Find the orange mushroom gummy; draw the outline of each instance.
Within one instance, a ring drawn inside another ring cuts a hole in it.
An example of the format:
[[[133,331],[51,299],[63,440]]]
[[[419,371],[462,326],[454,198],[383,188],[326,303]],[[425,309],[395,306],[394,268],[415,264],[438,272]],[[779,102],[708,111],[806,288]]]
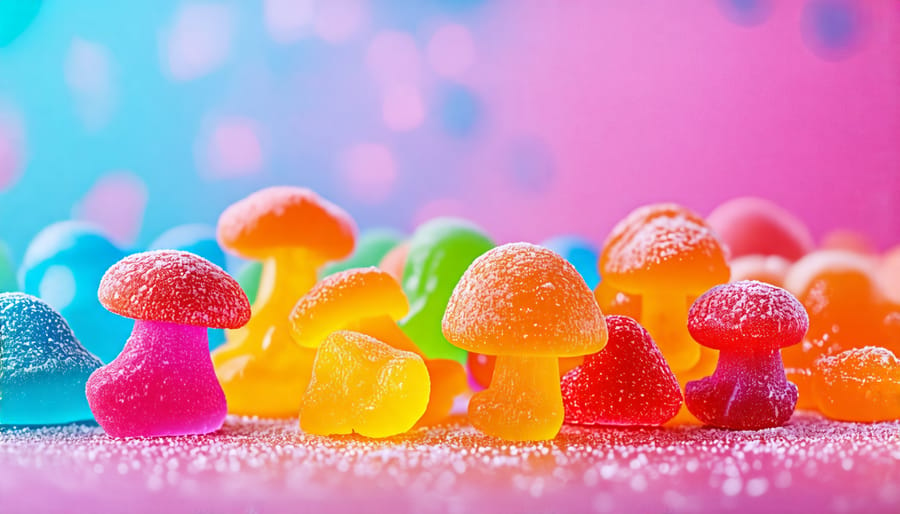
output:
[[[460,279],[449,301],[442,323],[443,333],[452,344],[468,351],[497,356],[496,365],[489,388],[474,395],[469,404],[469,418],[474,427],[489,435],[508,440],[547,440],[555,437],[563,423],[564,413],[557,359],[600,352],[608,340],[606,323],[592,292],[576,269],[562,257],[548,249],[527,243],[512,243],[492,249],[475,260]]]
[[[227,343],[212,353],[216,371],[225,391],[230,413],[276,417],[296,417],[311,374],[315,351],[299,347],[293,341],[288,317],[297,299],[304,295],[317,281],[317,272],[326,262],[347,257],[354,248],[355,223],[346,212],[305,188],[282,186],[263,189],[234,204],[224,211],[219,220],[218,239],[224,248],[244,258],[262,261],[262,273],[251,320],[243,329],[228,334]]]

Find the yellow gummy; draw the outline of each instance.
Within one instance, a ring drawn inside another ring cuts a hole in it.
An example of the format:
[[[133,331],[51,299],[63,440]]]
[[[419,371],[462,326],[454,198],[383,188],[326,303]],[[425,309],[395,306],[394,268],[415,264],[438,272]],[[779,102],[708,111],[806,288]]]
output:
[[[307,433],[322,435],[357,433],[364,436],[376,438],[390,437],[408,431],[421,418],[429,402],[430,382],[428,371],[422,358],[415,354],[396,349],[367,335],[349,331],[339,331],[331,334],[318,349],[312,376],[300,410],[300,428]]]

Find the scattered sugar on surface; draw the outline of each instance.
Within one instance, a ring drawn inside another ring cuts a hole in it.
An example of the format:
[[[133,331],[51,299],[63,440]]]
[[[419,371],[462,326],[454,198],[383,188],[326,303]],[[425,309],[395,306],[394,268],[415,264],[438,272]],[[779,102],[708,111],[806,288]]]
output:
[[[800,413],[789,426],[759,431],[730,431],[692,427],[673,428],[582,428],[565,426],[556,441],[536,443],[500,443],[477,433],[461,421],[416,431],[386,440],[368,440],[357,436],[319,437],[299,433],[294,422],[231,417],[223,429],[213,435],[113,441],[95,427],[80,425],[42,428],[3,428],[0,432],[0,476],[6,489],[20,494],[4,497],[4,506],[62,513],[73,504],[93,512],[123,504],[144,510],[238,512],[307,508],[312,509],[418,511],[657,511],[797,510],[827,512],[846,507],[871,512],[897,511],[900,500],[896,485],[900,479],[900,423],[855,424],[826,421],[814,415]]]

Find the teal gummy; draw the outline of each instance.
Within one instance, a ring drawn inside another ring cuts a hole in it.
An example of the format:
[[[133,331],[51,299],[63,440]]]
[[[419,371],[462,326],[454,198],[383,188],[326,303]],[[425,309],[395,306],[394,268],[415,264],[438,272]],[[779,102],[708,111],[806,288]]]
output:
[[[573,235],[560,235],[544,241],[541,245],[563,256],[582,276],[591,290],[595,289],[600,281],[598,265],[599,255],[599,249],[591,242],[579,236]]]
[[[8,248],[4,243],[0,242],[0,292],[11,292],[18,291],[19,289],[15,266]]]
[[[400,323],[400,327],[419,347],[428,358],[446,358],[465,363],[467,352],[449,343],[442,333],[442,319],[452,292],[468,267],[475,259],[495,246],[494,242],[477,226],[467,221],[453,218],[438,218],[421,225],[412,236],[403,275],[402,285],[410,303],[410,313]]]
[[[43,425],[60,424],[93,419],[85,394],[85,385],[90,375],[101,366],[101,362],[81,345],[62,316],[40,299],[21,293],[1,293],[0,298],[0,425]]]
[[[78,339],[92,353],[105,362],[110,362],[120,353],[132,329],[133,321],[109,312],[100,304],[97,294],[100,282],[107,269],[125,256],[125,252],[116,246],[97,228],[87,223],[72,221],[64,221],[47,226],[30,242],[19,270],[19,281],[25,293],[41,298],[61,314],[67,321]]]
[[[342,261],[330,263],[322,269],[321,276],[324,277],[337,272],[353,268],[363,268],[379,265],[384,256],[404,240],[404,235],[396,230],[385,228],[376,228],[364,232],[357,241],[353,254],[348,258]]]
[[[149,245],[148,250],[158,250],[162,249],[186,251],[202,257],[224,269],[226,268],[226,255],[218,243],[215,228],[202,224],[187,224],[172,228],[163,233]],[[220,329],[208,329],[209,350],[213,350],[225,343],[225,331]]]

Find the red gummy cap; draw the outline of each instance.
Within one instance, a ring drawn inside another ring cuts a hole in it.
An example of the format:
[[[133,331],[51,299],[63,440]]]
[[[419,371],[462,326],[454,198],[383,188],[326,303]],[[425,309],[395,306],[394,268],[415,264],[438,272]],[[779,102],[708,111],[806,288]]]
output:
[[[279,248],[305,248],[325,261],[341,259],[348,256],[354,248],[356,226],[349,214],[336,205],[322,198],[310,189],[288,186],[277,186],[260,190],[231,205],[220,216],[217,229],[218,240],[223,246],[246,258],[261,259],[271,256]]]
[[[757,281],[739,281],[715,287],[696,300],[689,311],[688,328],[693,338],[703,346],[726,351],[744,351],[773,350],[800,343],[809,327],[809,318],[802,304],[786,290]]]
[[[130,255],[112,266],[105,274],[101,281],[98,293],[101,304],[111,312],[133,319],[218,328],[236,329],[246,324],[250,320],[251,311],[248,299],[236,280],[219,267],[205,259],[189,252],[170,250],[159,250]]]

